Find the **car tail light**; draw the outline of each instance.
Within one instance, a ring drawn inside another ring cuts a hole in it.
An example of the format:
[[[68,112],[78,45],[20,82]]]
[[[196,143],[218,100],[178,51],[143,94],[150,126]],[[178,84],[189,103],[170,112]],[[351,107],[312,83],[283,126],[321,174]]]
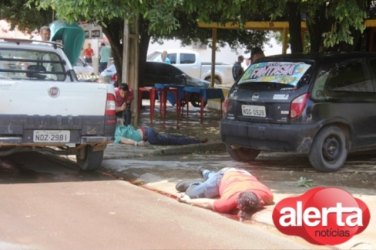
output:
[[[113,76],[112,74],[111,81],[116,82],[117,82],[117,75],[116,72]]]
[[[304,94],[299,96],[292,101],[290,108],[290,118],[294,119],[299,117],[302,113],[306,105],[309,98],[309,94],[307,93]]]
[[[222,108],[223,112],[223,116],[225,116],[228,112],[230,108],[230,102],[229,98],[225,98],[225,100],[224,100]]]
[[[106,120],[106,124],[115,124],[116,122],[116,112],[115,110],[116,106],[115,102],[115,98],[114,94],[110,93],[107,93],[106,108],[105,112]]]

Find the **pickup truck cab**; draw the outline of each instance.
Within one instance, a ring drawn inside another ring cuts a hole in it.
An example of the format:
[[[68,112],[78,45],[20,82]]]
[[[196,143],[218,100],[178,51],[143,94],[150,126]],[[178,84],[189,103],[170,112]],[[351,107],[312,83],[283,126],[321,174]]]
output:
[[[199,53],[194,51],[188,50],[177,49],[167,50],[167,56],[172,64],[184,72],[188,75],[194,78],[202,79],[210,82],[211,78],[211,62],[202,62],[201,58]],[[232,85],[234,82],[232,75],[232,65],[220,63],[216,63],[215,68],[215,84],[219,85],[222,84]],[[148,56],[148,61],[159,61],[162,52],[156,51],[158,52],[154,52]]]
[[[15,152],[28,150],[41,151],[48,151],[56,154],[75,155],[80,168],[84,170],[94,170],[101,166],[104,150],[107,144],[112,142],[116,125],[115,108],[115,99],[113,86],[109,84],[86,82],[78,81],[74,70],[59,44],[39,41],[12,39],[0,39],[0,156],[4,156]]]

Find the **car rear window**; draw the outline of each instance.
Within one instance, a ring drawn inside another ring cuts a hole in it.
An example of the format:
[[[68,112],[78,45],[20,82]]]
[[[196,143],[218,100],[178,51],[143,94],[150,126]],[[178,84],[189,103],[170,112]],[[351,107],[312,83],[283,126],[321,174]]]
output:
[[[252,82],[257,83],[276,83],[290,87],[296,87],[304,75],[311,66],[312,65],[302,62],[259,62],[251,65],[246,71],[243,75],[238,83],[238,85]]]
[[[35,80],[58,81],[64,81],[66,77],[66,74],[64,66],[64,62],[57,53],[52,52],[31,50],[21,49],[0,49],[0,79],[23,80]]]

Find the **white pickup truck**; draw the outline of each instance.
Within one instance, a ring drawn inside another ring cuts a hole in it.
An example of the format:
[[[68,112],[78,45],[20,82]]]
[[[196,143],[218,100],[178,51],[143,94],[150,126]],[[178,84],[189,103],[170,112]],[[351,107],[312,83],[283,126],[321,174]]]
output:
[[[0,39],[0,156],[5,156],[15,152],[31,150],[40,151],[46,150],[55,154],[76,155],[77,163],[82,170],[94,170],[101,166],[104,150],[107,144],[112,142],[116,125],[115,108],[115,99],[113,86],[109,84],[86,82],[79,82],[72,66],[61,48],[58,44],[38,41],[11,39]]]
[[[176,67],[180,69],[188,75],[192,77],[205,80],[210,82],[211,76],[211,62],[202,62],[201,58],[198,52],[193,51],[189,50],[177,49],[167,50],[167,56],[172,64]],[[215,68],[215,84],[220,85],[220,84],[231,85],[235,82],[232,76],[232,65],[220,63],[216,63]],[[155,51],[148,56],[148,61],[160,61],[162,51]]]

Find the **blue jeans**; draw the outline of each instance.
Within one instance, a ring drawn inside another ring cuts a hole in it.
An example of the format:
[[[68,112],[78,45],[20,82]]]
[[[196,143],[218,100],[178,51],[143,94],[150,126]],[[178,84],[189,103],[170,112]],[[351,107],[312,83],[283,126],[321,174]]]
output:
[[[213,172],[215,171],[204,170],[203,174],[204,180],[203,182],[197,182],[190,184],[188,188],[185,192],[190,198],[215,198],[219,196],[219,185],[224,173],[223,171]]]
[[[106,69],[107,68],[107,64],[109,63],[106,62],[100,62],[99,65],[99,73],[100,73]]]
[[[163,134],[158,133],[157,131],[152,128],[148,127],[146,127],[144,131],[145,131],[145,135],[146,139],[150,144],[155,145],[181,145],[194,144],[201,143],[201,141],[197,139],[181,135]]]
[[[124,114],[124,125],[127,126],[131,124],[131,117],[132,113],[131,115],[130,105],[125,109]]]

